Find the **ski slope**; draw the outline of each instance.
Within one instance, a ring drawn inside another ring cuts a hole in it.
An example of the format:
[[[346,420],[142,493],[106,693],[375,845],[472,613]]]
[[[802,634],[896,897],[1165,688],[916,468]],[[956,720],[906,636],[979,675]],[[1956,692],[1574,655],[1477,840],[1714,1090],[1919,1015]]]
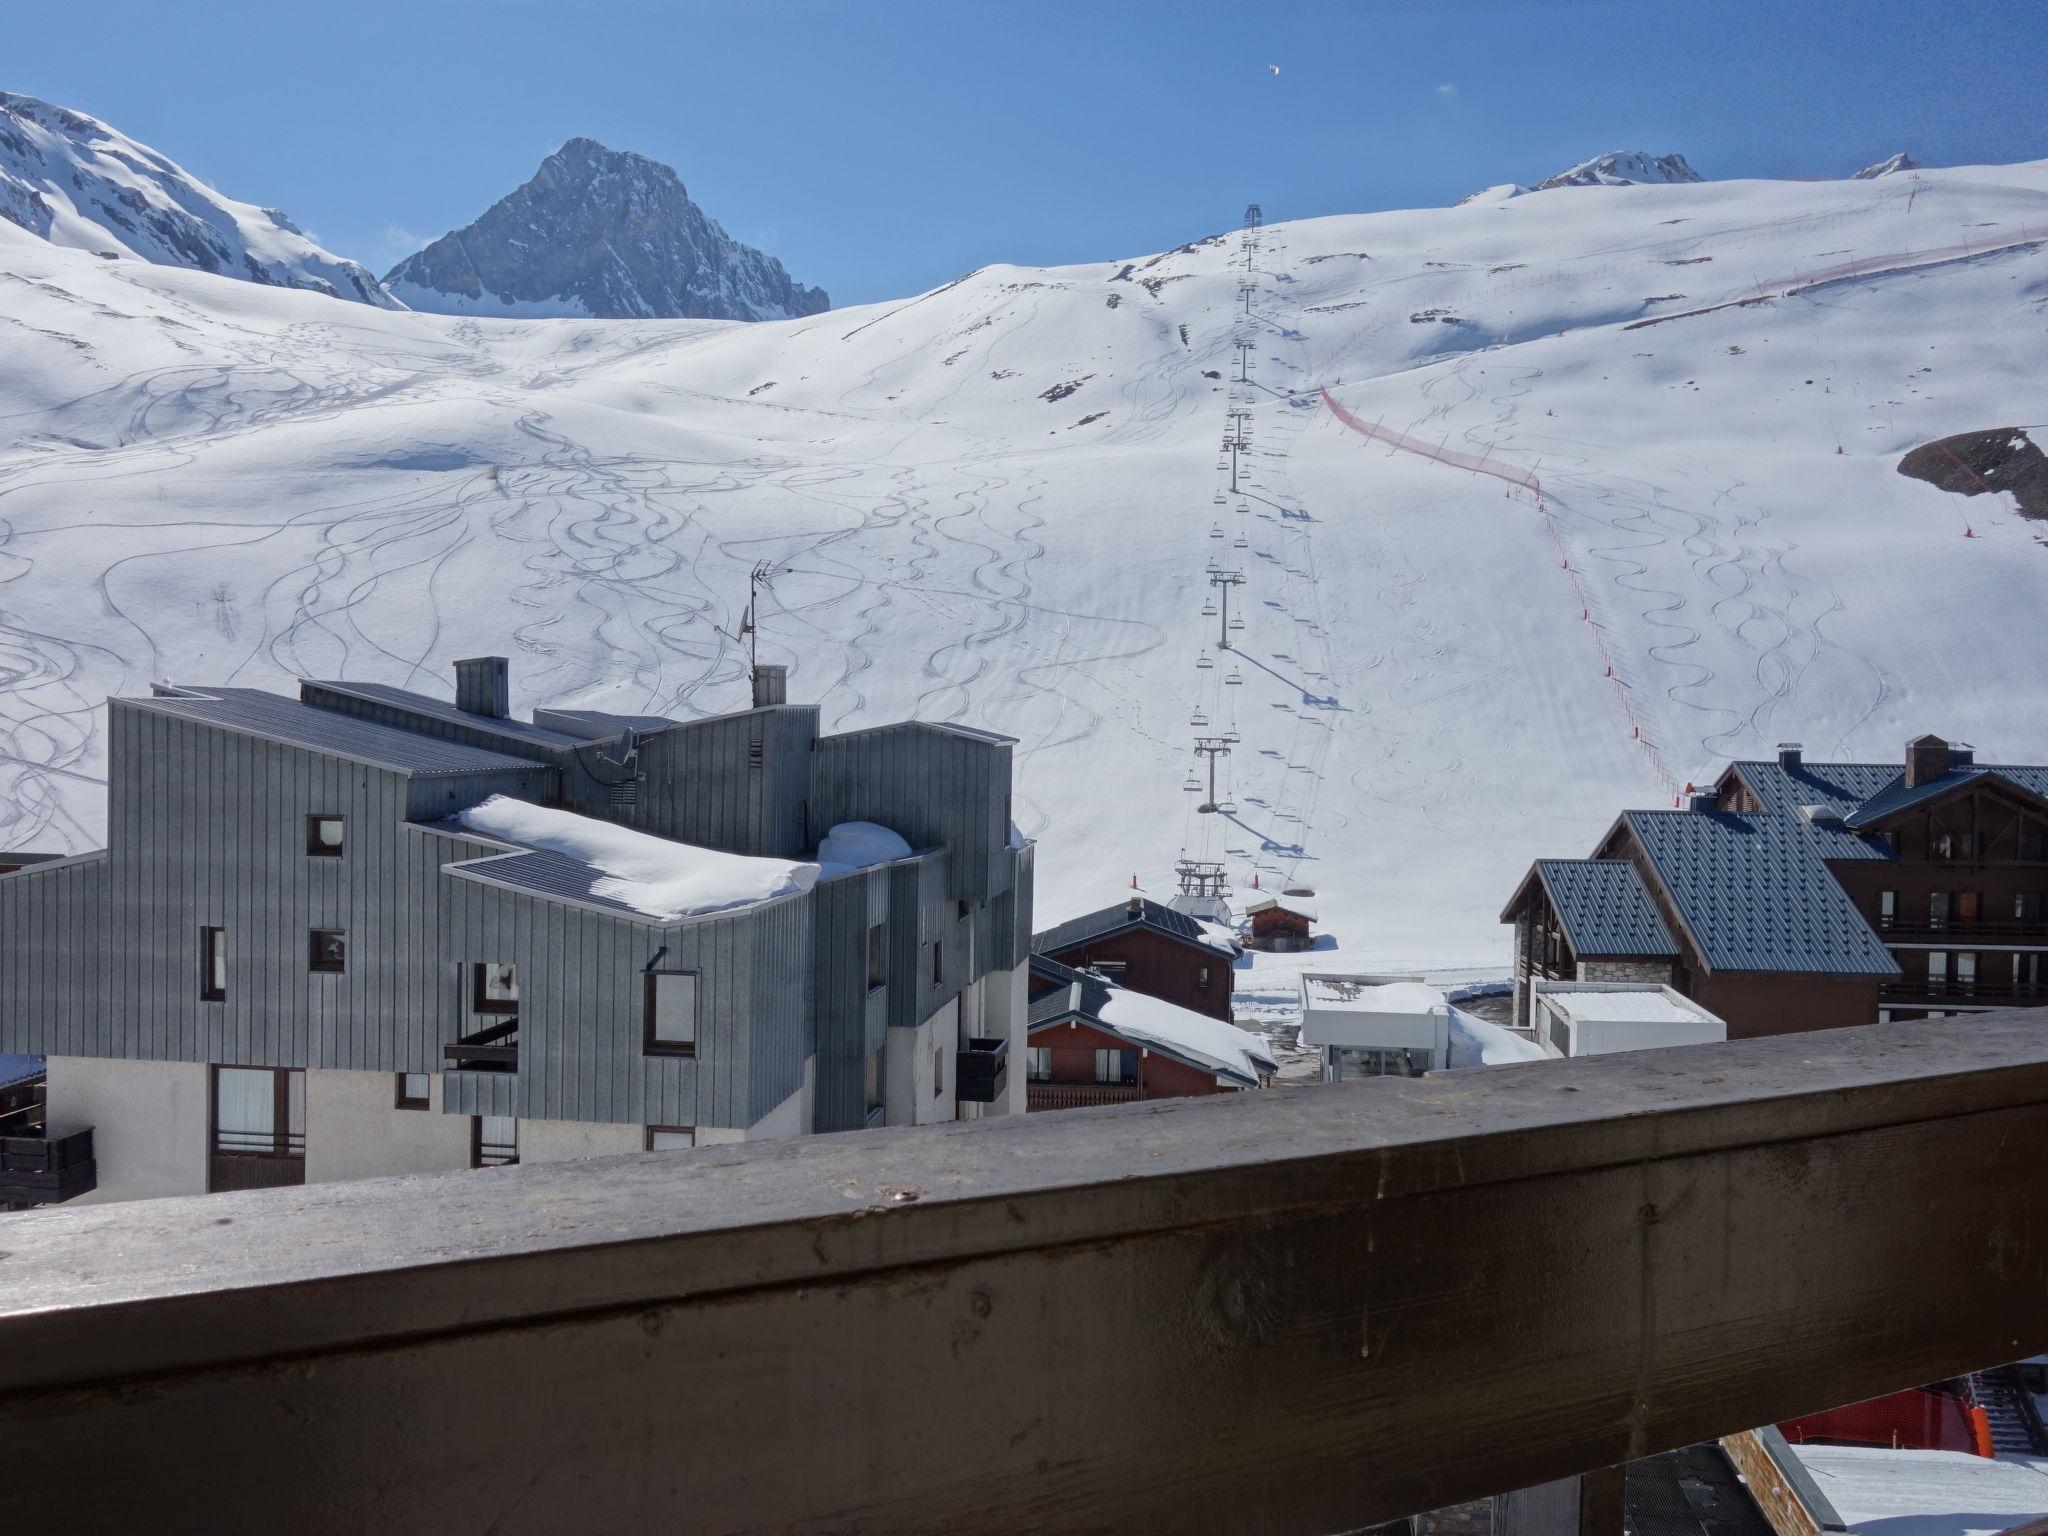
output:
[[[783,568],[761,610],[760,647],[834,730],[906,716],[963,721],[1018,737],[1018,822],[1039,843],[1040,921],[1107,903],[1132,877],[1168,891],[1179,854],[1225,860],[1236,886],[1307,883],[1352,968],[1497,964],[1507,951],[1497,911],[1531,857],[1582,853],[1625,805],[1657,805],[1725,759],[1801,739],[1812,756],[1894,756],[1908,735],[1935,729],[2010,761],[2048,755],[2048,687],[2037,659],[2048,551],[2006,496],[1961,499],[1894,472],[1909,447],[1959,431],[2048,422],[2041,358],[2048,302],[2048,162],[1832,182],[1570,187],[1450,208],[1284,223],[1134,259],[1055,269],[990,266],[917,298],[777,323],[461,319],[388,311],[141,263],[106,263],[0,226],[0,848],[85,849],[103,836],[104,698],[164,679],[287,687],[296,676],[354,677],[446,691],[455,656],[510,653],[515,702],[695,715],[744,704],[744,658],[733,637],[755,561]],[[1196,734],[1237,738],[1218,762],[1220,813],[1198,814]],[[1228,633],[1203,611],[1210,562],[1245,572]],[[1236,496],[1223,443],[1234,408],[1247,430]]]

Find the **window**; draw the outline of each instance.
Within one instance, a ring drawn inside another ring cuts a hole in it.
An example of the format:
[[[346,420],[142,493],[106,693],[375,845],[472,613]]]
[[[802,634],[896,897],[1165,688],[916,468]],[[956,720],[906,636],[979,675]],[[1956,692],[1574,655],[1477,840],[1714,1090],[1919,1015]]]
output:
[[[1095,1052],[1095,1081],[1100,1084],[1124,1084],[1135,1083],[1137,1078],[1137,1051],[1098,1048]]]
[[[1102,962],[1091,967],[1107,979],[1120,985],[1124,983],[1127,967],[1127,962]]]
[[[517,1124],[516,1118],[504,1116],[476,1116],[472,1123],[472,1168],[479,1168],[511,1165],[518,1163]]]
[[[338,974],[345,972],[346,933],[340,930],[311,930],[309,937],[309,970],[315,973]]]
[[[1895,926],[1897,917],[1897,891],[1886,890],[1879,893],[1879,926],[1881,930],[1890,930]]]
[[[1204,965],[1198,968],[1197,982],[1198,988],[1207,989],[1211,984],[1210,966]]]
[[[1948,956],[1946,952],[1938,951],[1929,951],[1927,955],[1927,977],[1930,991],[1938,992],[1946,989],[1948,970]]]
[[[1970,924],[1978,921],[1980,906],[1980,893],[1972,891],[1955,893],[1954,914],[1959,923]]]
[[[426,1073],[397,1073],[395,1088],[395,1108],[402,1110],[427,1110],[430,1106],[431,1075]]]
[[[200,997],[202,1001],[222,1001],[226,999],[227,977],[227,949],[226,930],[221,927],[201,927],[200,932]]]
[[[2022,892],[2016,894],[2014,900],[2014,915],[2017,920],[2024,922],[2035,923],[2041,920],[2043,912],[2043,892]]]
[[[694,1055],[697,1041],[697,974],[689,972],[648,972],[644,979],[644,1017],[645,1050],[651,1053]]]
[[[865,1122],[870,1125],[876,1124],[883,1111],[882,1074],[883,1052],[878,1049],[866,1057],[864,1067],[864,1096]]]
[[[518,969],[516,965],[479,962],[472,965],[472,1010],[479,1014],[517,1014],[519,1005]]]
[[[875,924],[867,930],[867,984],[870,990],[883,986],[886,979],[886,924]]]
[[[934,1098],[943,1097],[944,1079],[944,1052],[943,1047],[935,1048],[933,1064],[934,1086]]]
[[[958,921],[968,921],[972,914],[972,903],[963,899],[956,903]]]
[[[1930,930],[1939,931],[1946,928],[1950,911],[1950,893],[1943,891],[1931,892],[1928,899]]]
[[[1047,1047],[1028,1047],[1027,1052],[1027,1081],[1049,1082],[1052,1076],[1051,1065],[1051,1049]]]
[[[2029,862],[2048,862],[2048,830],[2031,827],[2022,831],[2020,838],[2020,859]]]
[[[696,1145],[694,1127],[664,1126],[647,1126],[646,1131],[646,1151],[661,1151],[692,1148]]]
[[[301,1070],[220,1066],[214,1072],[214,1119],[212,1143],[215,1154],[303,1158],[305,1145],[305,1076]]]
[[[943,984],[943,946],[942,941],[934,940],[932,947],[932,985],[936,987]]]
[[[339,815],[312,815],[307,818],[307,856],[312,857],[340,857],[344,852],[345,818]]]

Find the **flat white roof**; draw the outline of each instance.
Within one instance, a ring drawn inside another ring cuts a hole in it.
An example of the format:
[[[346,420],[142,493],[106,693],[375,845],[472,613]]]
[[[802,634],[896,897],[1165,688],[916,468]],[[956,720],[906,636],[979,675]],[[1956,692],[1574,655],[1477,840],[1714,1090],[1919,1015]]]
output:
[[[1850,1530],[1877,1536],[1969,1536],[2002,1531],[2048,1514],[2048,1477],[2031,1465],[1948,1451],[1907,1450],[1802,1444],[1794,1450]]]
[[[1537,995],[1572,1020],[1582,1022],[1661,1024],[1691,1024],[1719,1022],[1717,1016],[1664,987],[1618,988],[1613,986],[1580,988],[1556,986],[1543,988]]]
[[[1425,1013],[1444,1006],[1447,1000],[1441,990],[1415,978],[1304,972],[1300,980],[1304,1007],[1322,1010],[1383,1014],[1394,1013]]]

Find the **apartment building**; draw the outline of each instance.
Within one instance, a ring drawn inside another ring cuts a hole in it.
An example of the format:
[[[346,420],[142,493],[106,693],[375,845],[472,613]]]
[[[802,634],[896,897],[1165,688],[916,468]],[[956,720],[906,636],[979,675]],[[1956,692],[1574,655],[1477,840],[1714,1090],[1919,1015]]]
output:
[[[108,847],[0,875],[0,1050],[47,1058],[47,1134],[75,1152],[88,1131],[99,1199],[120,1199],[618,1153],[1024,1111],[1024,1074],[1008,1065],[1025,1047],[1033,849],[1012,833],[1010,738],[921,721],[821,736],[816,707],[787,703],[782,669],[760,667],[751,709],[690,721],[550,709],[513,719],[506,660],[459,661],[453,701],[380,685],[307,680],[295,698],[251,689],[160,686],[147,698],[109,700]]]
[[[1516,929],[1517,1019],[1531,1021],[1536,980],[1666,983],[1726,1020],[1730,1038],[2048,1003],[2048,767],[1980,764],[1971,748],[1928,734],[1912,741],[1894,763],[1810,763],[1796,744],[1782,747],[1775,759],[1734,762],[1684,809],[1624,812],[1588,859],[1541,860],[1531,868],[1501,916]]]

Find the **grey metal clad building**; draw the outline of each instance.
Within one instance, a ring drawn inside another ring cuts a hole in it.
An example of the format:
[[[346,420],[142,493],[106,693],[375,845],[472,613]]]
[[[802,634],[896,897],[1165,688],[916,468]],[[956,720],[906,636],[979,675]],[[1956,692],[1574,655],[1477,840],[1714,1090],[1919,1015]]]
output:
[[[48,1057],[51,1134],[92,1130],[100,1199],[618,1152],[1023,1110],[1023,1077],[1006,1066],[1025,1039],[1032,850],[1010,833],[1011,740],[958,727],[909,723],[821,738],[816,708],[783,704],[780,669],[763,668],[755,708],[691,722],[570,710],[513,720],[504,660],[459,662],[455,703],[378,685],[307,681],[296,699],[250,689],[159,687],[151,698],[109,700],[108,848],[0,874],[0,1049]],[[626,900],[608,857],[474,830],[462,816],[500,795],[679,867],[706,850],[789,861],[781,893],[669,917]],[[834,825],[859,820],[895,830],[912,851],[888,863],[810,871],[820,842]]]

